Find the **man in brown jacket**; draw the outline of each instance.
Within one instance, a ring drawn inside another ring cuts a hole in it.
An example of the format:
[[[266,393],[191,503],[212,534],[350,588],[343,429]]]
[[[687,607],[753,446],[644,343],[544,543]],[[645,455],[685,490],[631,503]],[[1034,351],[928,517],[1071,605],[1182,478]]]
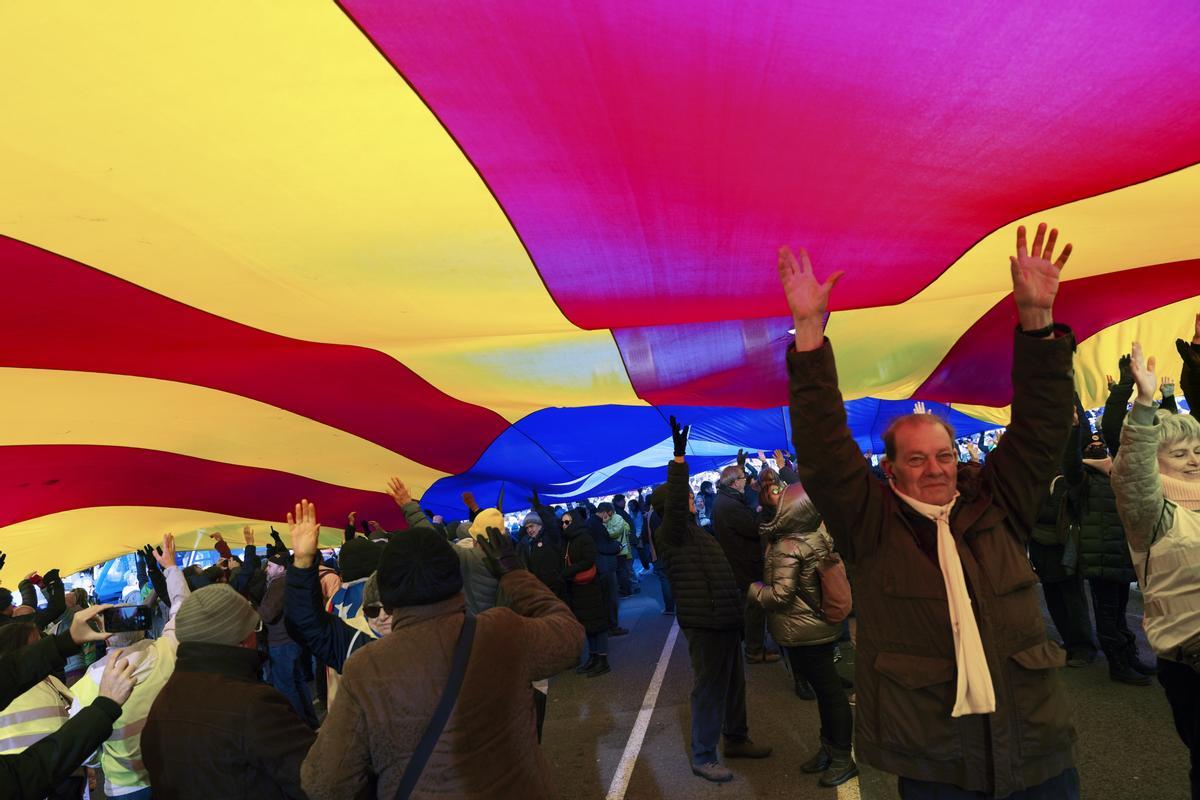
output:
[[[249,602],[226,583],[199,588],[184,600],[177,614],[175,634],[179,643],[174,671],[153,702],[141,738],[141,746],[154,797],[169,800],[212,800],[305,798],[300,785],[300,764],[316,735],[298,716],[282,693],[260,680],[263,658],[256,646],[256,633],[262,621]]]
[[[1052,320],[1052,304],[1070,244],[1053,264],[1054,230],[1043,248],[1044,224],[1027,253],[1024,227],[1020,229],[1011,273],[1020,326],[1015,336],[1011,427],[983,466],[958,464],[951,428],[932,414],[901,417],[885,433],[889,487],[878,484],[848,430],[831,347],[822,330],[829,294],[840,273],[818,284],[803,250],[799,265],[786,247],[780,254],[780,275],[795,323],[795,349],[787,354],[791,416],[800,477],[844,556],[855,563],[858,624],[856,752],[861,761],[898,775],[903,798],[1078,798],[1078,776],[1073,766],[1074,731],[1056,670],[1065,664],[1065,653],[1047,638],[1033,572],[1026,557],[1026,544],[1042,493],[1056,469],[1070,427],[1073,401],[1072,335]]]
[[[443,693],[466,612],[462,573],[453,547],[433,529],[419,527],[395,535],[384,550],[377,574],[382,610],[391,616],[391,632],[379,641],[354,653],[345,665],[338,698],[302,768],[302,783],[311,800],[331,800],[362,795],[392,798]],[[533,575],[519,566],[511,538],[494,528],[477,539],[510,604],[478,614],[473,643],[458,698],[411,797],[448,797],[483,800],[517,797],[528,800],[556,797],[549,766],[538,744],[532,683],[576,665],[585,633],[569,609]]]

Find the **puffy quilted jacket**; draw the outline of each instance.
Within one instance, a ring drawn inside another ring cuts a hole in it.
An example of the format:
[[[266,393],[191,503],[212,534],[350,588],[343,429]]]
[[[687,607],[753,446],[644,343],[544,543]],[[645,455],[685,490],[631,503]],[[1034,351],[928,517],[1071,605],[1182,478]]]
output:
[[[824,644],[838,640],[842,626],[827,624],[813,609],[821,603],[821,583],[817,563],[833,554],[833,539],[822,529],[817,531],[784,533],[771,539],[766,557],[763,582],[752,585],[750,591],[752,599],[768,610],[768,625],[772,638],[781,645],[788,646]]]

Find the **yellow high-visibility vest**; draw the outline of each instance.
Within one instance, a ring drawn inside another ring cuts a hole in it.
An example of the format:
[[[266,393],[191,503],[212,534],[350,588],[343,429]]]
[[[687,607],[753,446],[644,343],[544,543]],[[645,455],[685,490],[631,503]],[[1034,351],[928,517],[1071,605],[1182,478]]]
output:
[[[54,733],[68,720],[68,709],[72,700],[72,692],[61,682],[52,676],[45,679],[13,701],[0,714],[0,754],[17,754],[50,734]]]
[[[173,637],[166,636],[153,640],[143,640],[123,650],[123,658],[137,659],[134,672],[138,682],[122,708],[122,714],[114,723],[112,736],[99,749],[100,764],[104,773],[106,792],[109,796],[118,796],[131,790],[150,786],[149,776],[142,758],[140,738],[153,702],[173,672],[175,665],[177,643]],[[106,659],[92,666],[74,687],[76,705],[80,707],[89,705],[99,693],[99,684]]]

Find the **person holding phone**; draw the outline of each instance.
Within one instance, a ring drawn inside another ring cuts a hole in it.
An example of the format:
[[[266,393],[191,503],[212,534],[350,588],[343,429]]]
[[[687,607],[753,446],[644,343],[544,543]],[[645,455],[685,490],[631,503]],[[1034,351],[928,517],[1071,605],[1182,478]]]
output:
[[[88,759],[87,766],[103,768],[105,796],[125,800],[147,800],[151,796],[149,775],[143,763],[141,732],[154,701],[174,671],[178,644],[175,635],[175,615],[191,591],[176,561],[174,537],[169,533],[163,537],[161,552],[150,551],[162,569],[170,598],[169,618],[160,637],[152,640],[145,637],[151,621],[149,609],[141,606],[124,606],[108,607],[102,612],[103,628],[109,635],[110,645],[122,648],[117,657],[111,652],[90,667],[73,687],[74,699],[70,706],[70,714],[74,716],[80,713],[101,694],[103,678],[109,663],[118,657],[129,664],[137,683],[115,723],[115,732]]]

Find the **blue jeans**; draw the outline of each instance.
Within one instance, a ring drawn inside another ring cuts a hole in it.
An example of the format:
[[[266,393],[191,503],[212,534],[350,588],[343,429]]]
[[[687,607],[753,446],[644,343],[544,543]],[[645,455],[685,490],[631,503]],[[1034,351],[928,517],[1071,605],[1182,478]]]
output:
[[[1080,800],[1080,788],[1078,771],[1073,767],[1038,785],[1024,789],[1003,798],[994,798],[992,794],[965,790],[953,785],[914,780],[903,777],[899,777],[899,792],[902,800]]]
[[[316,729],[317,723],[307,685],[304,679],[300,661],[301,649],[299,645],[293,642],[281,645],[269,646],[270,666],[270,683],[284,695],[303,721]]]

